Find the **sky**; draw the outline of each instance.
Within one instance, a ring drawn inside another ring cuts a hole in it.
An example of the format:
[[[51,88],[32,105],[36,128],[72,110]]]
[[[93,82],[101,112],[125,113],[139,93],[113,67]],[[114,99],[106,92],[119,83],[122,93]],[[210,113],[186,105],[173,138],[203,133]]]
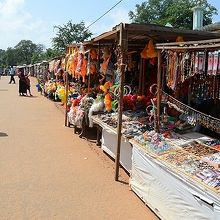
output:
[[[71,0],[0,0],[0,49],[6,49],[9,47],[13,47],[22,40],[30,40],[36,44],[43,44],[46,48],[51,47],[51,40],[56,34],[54,27],[56,25],[65,25],[70,19],[74,24],[84,21],[87,27],[89,25],[107,11],[119,1],[117,0],[81,0],[79,1]],[[90,27],[90,31],[92,32],[94,37],[104,32],[109,31],[116,25],[122,22],[129,23],[128,11],[135,11],[135,5],[144,2],[144,0],[123,0],[122,2],[96,23]],[[208,0],[209,3],[217,8],[219,15],[213,17],[214,22],[220,21],[220,0]]]

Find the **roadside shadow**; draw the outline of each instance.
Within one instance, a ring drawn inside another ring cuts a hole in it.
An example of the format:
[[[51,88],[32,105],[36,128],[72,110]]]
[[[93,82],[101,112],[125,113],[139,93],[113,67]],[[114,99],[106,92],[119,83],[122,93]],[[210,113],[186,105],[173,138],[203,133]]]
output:
[[[5,137],[9,135],[6,133],[0,132],[0,137]]]

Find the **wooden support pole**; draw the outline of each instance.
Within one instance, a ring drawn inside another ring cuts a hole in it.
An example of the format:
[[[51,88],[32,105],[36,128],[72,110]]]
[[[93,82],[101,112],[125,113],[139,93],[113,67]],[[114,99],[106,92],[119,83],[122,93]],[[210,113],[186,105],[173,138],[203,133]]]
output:
[[[145,59],[141,59],[143,60],[143,65],[142,80],[142,86],[141,95],[146,95],[146,90],[145,92],[146,88],[145,86],[146,84],[146,60]]]
[[[161,99],[161,61],[162,63],[161,58],[161,50],[158,50],[158,62],[157,77],[157,108],[156,117],[156,121],[155,126],[156,124],[155,130],[156,132],[160,132],[159,126],[160,124],[160,115]]]
[[[124,86],[124,80],[125,70],[125,66],[123,63],[121,66],[121,70],[120,89],[119,105],[118,110],[118,116],[117,133],[117,149],[115,161],[115,181],[118,181],[119,172],[120,160],[120,153],[121,143],[121,139],[122,133],[121,135],[122,125],[122,118],[123,104],[123,100],[124,92],[123,94]]]
[[[87,66],[88,70],[88,92],[89,94],[90,87],[91,75],[90,70],[91,62],[90,51],[89,49],[88,56],[88,68]]]
[[[118,181],[119,174],[120,158],[121,139],[122,133],[121,135],[122,123],[122,117],[123,105],[124,87],[125,69],[125,55],[127,51],[127,33],[124,29],[124,27],[122,23],[120,29],[119,43],[121,50],[121,55],[120,60],[121,58],[120,67],[120,75],[121,73],[120,80],[120,94],[119,101],[118,114],[117,133],[117,148],[115,162],[115,181]]]
[[[65,109],[65,126],[68,126],[67,121],[67,115],[68,111],[67,106],[68,102],[68,98],[69,84],[69,80],[68,73],[66,70],[66,78],[65,76],[66,80],[65,91],[66,92],[65,97],[66,95]]]
[[[142,85],[143,71],[143,60],[141,57],[140,62],[139,77],[139,82],[138,95],[143,95],[141,93],[142,89]]]

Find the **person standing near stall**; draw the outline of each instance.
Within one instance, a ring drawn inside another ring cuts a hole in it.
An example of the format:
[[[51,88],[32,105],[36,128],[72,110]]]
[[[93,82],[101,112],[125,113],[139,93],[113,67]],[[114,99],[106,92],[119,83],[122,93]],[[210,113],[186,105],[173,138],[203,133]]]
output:
[[[27,87],[26,78],[24,74],[23,69],[19,68],[21,69],[18,69],[19,85],[19,95],[22,96],[26,96],[27,94]]]
[[[29,76],[30,76],[30,72],[29,74],[25,75],[26,83],[27,91],[28,91],[30,96],[32,96],[30,88],[31,86]]]

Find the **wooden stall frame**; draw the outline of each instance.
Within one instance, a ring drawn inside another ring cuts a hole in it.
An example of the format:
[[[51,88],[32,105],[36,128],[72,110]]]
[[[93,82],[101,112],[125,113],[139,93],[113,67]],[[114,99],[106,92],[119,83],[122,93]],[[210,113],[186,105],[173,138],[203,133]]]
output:
[[[68,98],[69,84],[69,75],[68,77],[69,74],[66,70],[66,79],[65,94],[66,99],[65,106],[65,126],[68,126],[68,119],[67,121],[68,113],[68,107],[67,109],[68,105],[67,107],[68,103]]]
[[[122,23],[120,26],[119,45],[121,50],[121,54],[120,73],[121,73],[120,80],[120,94],[119,101],[118,114],[117,133],[117,148],[115,162],[115,181],[118,181],[119,174],[120,160],[120,156],[121,140],[122,132],[121,134],[122,126],[122,117],[123,105],[124,87],[125,69],[125,58],[127,50],[127,33],[124,29],[124,27]]]

